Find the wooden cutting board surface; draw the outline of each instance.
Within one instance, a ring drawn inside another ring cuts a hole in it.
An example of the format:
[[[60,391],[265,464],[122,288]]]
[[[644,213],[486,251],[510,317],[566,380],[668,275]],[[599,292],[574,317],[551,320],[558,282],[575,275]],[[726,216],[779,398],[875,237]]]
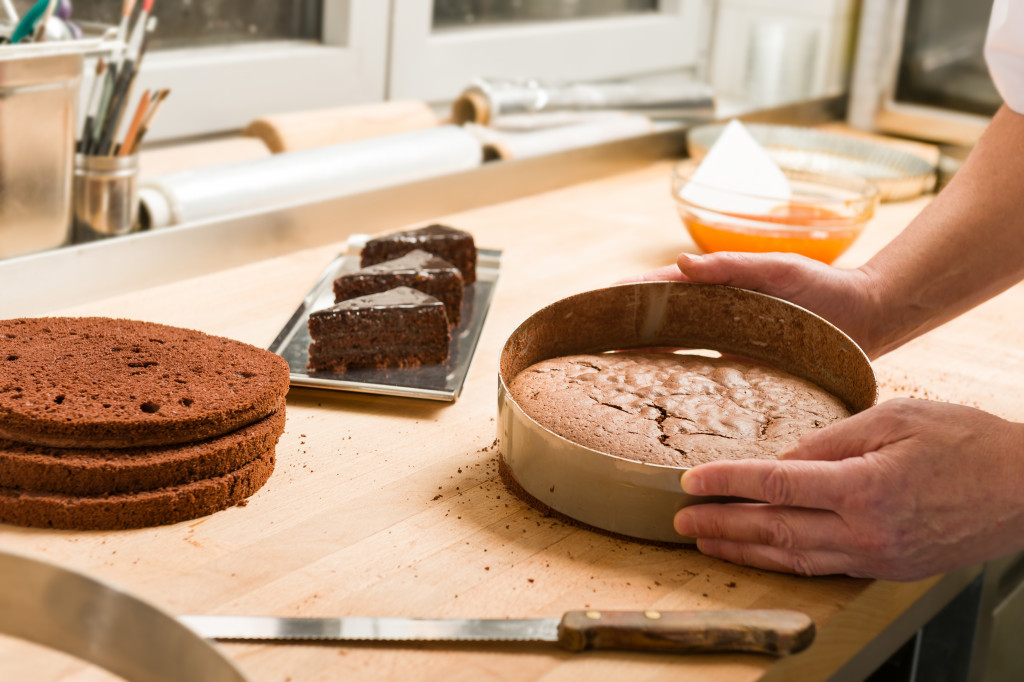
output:
[[[416,679],[483,680],[672,680],[740,682],[773,678],[787,670],[801,680],[823,679],[937,582],[898,584],[837,577],[803,578],[742,568],[702,556],[691,548],[671,548],[612,538],[546,517],[510,494],[497,477],[495,430],[498,356],[505,339],[526,316],[558,298],[671,262],[680,250],[696,250],[675,214],[668,190],[669,164],[655,164],[643,170],[457,215],[424,217],[415,227],[437,219],[473,232],[480,247],[503,249],[502,275],[463,394],[455,404],[303,389],[289,393],[287,429],[278,446],[278,466],[269,483],[245,505],[178,525],[122,532],[57,532],[0,526],[0,547],[60,563],[125,588],[173,613],[220,613],[292,616],[379,615],[433,617],[556,617],[571,609],[647,609],[792,608],[808,612],[819,626],[819,640],[810,650],[781,664],[757,655],[672,656],[629,654],[571,654],[539,647],[484,647],[468,649],[219,644],[253,680]],[[272,341],[327,263],[343,248],[348,232],[358,232],[359,216],[339,216],[339,243],[83,305],[62,313],[129,317],[195,328],[265,346]],[[877,362],[883,398],[899,395],[947,399],[986,408],[1009,418],[1024,419],[1024,360],[1023,289],[1019,287]],[[0,639],[0,679],[106,679],[103,674],[33,646]],[[856,266],[898,232],[928,201],[887,204],[839,265]]]

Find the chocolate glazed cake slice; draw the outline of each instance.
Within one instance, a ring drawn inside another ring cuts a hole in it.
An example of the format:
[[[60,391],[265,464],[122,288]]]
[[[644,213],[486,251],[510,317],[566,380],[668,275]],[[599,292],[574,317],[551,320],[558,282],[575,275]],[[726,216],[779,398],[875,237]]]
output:
[[[461,271],[464,283],[468,285],[476,282],[476,270],[477,252],[472,235],[467,232],[443,225],[435,224],[423,228],[394,233],[370,240],[366,244],[362,250],[360,267],[364,267],[396,258],[417,249],[432,253],[450,262]]]
[[[451,338],[444,304],[437,298],[408,287],[399,287],[386,292],[350,299],[310,314],[308,324],[311,340],[309,370],[341,372],[350,367],[384,368],[389,367],[407,367],[445,362]]]
[[[355,272],[340,276],[332,283],[336,302],[381,292],[403,286],[422,291],[444,302],[450,326],[458,326],[463,296],[463,279],[460,270],[447,261],[426,251],[416,249],[403,256],[363,268]]]

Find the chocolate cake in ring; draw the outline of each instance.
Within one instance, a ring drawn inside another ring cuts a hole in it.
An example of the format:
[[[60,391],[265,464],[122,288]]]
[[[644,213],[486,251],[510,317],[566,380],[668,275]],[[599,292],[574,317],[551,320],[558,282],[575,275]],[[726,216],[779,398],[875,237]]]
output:
[[[563,299],[535,313],[514,331],[503,348],[499,371],[498,427],[502,469],[512,482],[540,504],[582,523],[617,534],[663,542],[690,542],[673,531],[672,518],[685,505],[718,500],[684,495],[679,480],[686,467],[635,461],[587,447],[559,435],[527,415],[511,394],[510,387],[517,374],[540,361],[574,355],[657,348],[708,349],[764,363],[812,383],[838,398],[851,414],[875,404],[878,387],[868,358],[847,335],[820,317],[791,303],[759,293],[723,286],[675,282],[646,282],[590,291]]]

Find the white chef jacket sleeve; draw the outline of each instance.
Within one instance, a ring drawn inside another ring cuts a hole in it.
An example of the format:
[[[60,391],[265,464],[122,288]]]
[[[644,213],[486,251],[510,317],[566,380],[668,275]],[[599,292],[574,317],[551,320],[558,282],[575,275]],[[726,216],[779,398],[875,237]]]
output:
[[[1016,112],[1024,114],[1024,3],[1020,0],[995,0],[990,20],[985,46],[985,56],[988,67],[994,82],[1005,103]]]

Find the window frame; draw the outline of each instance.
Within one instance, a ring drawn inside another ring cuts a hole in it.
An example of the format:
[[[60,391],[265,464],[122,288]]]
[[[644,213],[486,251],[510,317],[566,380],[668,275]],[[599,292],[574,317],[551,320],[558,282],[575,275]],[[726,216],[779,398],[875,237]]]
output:
[[[704,0],[663,0],[658,12],[565,20],[496,24],[432,30],[432,0],[394,0],[388,94],[391,99],[419,99],[434,103],[452,100],[476,77],[533,77],[545,79],[596,80],[622,78],[700,67],[702,52],[706,47],[702,26],[708,26]],[[584,60],[564,60],[565,54],[588,54],[594,57]]]
[[[258,117],[269,114],[383,100],[386,95],[386,73],[390,4],[379,0],[323,0],[323,32],[321,44],[305,41],[276,41],[148,52],[135,83],[133,101],[146,89],[170,88],[171,92],[147,137],[148,142],[237,131]],[[263,87],[248,87],[259,82]]]
[[[434,104],[447,104],[464,90],[476,76],[530,76],[545,79],[600,80],[701,68],[706,56],[711,0],[663,0],[657,12],[632,15],[485,25],[432,32],[432,0],[323,0],[322,42],[291,40],[149,51],[134,86],[129,111],[145,89],[169,88],[171,92],[145,139],[149,143],[237,133],[255,118],[276,113],[414,98]],[[93,78],[83,77],[81,102],[85,102]],[[561,59],[564,54],[594,54],[587,60]],[[85,74],[93,73],[92,65],[86,65]]]

